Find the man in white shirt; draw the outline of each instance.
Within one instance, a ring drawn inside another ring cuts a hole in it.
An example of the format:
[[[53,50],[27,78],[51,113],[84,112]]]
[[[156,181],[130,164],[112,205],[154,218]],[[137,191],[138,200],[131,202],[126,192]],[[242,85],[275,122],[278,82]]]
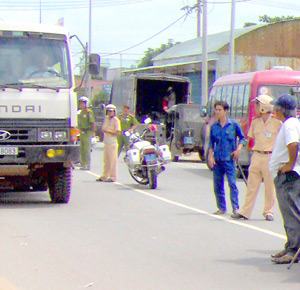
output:
[[[300,138],[300,123],[296,116],[297,100],[295,96],[287,95],[283,95],[276,100],[274,104],[274,109],[275,117],[283,122],[283,124],[277,136],[269,165],[274,180],[279,207],[283,218],[283,222],[287,237],[287,241],[284,250],[271,256],[274,263],[279,264],[286,264],[291,262],[294,255],[300,247],[300,160],[298,155]]]

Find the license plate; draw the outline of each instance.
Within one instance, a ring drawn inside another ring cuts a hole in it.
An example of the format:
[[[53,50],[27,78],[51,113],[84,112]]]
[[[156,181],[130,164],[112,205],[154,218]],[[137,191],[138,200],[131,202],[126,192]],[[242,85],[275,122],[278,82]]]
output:
[[[193,144],[194,142],[194,141],[193,137],[184,137],[184,144]]]
[[[18,155],[18,147],[0,147],[0,155]]]
[[[156,154],[149,154],[145,155],[145,158],[146,162],[153,161],[157,159],[157,158]]]

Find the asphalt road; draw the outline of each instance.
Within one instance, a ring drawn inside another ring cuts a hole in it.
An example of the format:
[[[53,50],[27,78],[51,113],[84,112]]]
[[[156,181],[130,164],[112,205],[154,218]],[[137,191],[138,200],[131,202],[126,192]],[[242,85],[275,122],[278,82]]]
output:
[[[150,190],[143,186],[137,184],[131,179],[121,159],[119,169],[119,179],[117,183],[99,183],[95,180],[101,169],[101,147],[93,151],[92,171],[75,170],[73,176],[73,192],[69,205],[54,205],[50,203],[47,192],[29,193],[4,193],[0,195],[0,290],[71,290],[84,289],[107,290],[200,290],[204,289],[229,290],[300,290],[300,264],[295,264],[291,270],[287,270],[286,265],[273,265],[270,260],[270,254],[282,248],[285,240],[281,217],[276,206],[275,222],[264,221],[262,215],[263,193],[259,196],[251,221],[234,221],[229,217],[230,211],[223,218],[210,214],[216,210],[212,187],[212,175],[201,162],[183,161],[169,164],[166,171],[159,176],[158,190]],[[245,194],[245,186],[241,180],[237,183],[240,190],[241,205]]]

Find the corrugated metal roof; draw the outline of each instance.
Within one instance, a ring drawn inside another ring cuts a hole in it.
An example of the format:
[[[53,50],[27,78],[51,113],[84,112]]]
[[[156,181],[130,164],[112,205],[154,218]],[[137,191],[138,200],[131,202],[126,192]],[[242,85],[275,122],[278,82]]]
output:
[[[198,55],[202,55],[202,38],[194,38],[196,39],[189,40],[176,45],[166,50],[154,58],[152,59],[155,61],[184,57]],[[230,35],[230,31],[221,32],[216,34],[208,35],[207,40],[207,45],[208,53],[212,53],[217,51],[229,43]],[[240,29],[236,29],[234,34],[236,39],[237,38],[249,32],[257,29],[266,25],[264,24],[262,25],[255,25],[245,28]]]
[[[201,60],[199,61],[183,62],[168,64],[164,65],[152,66],[145,67],[132,69],[126,70],[121,71],[124,73],[133,72],[145,71],[149,70],[165,68],[171,67],[175,67],[188,65],[193,64],[198,64],[202,62]],[[208,61],[213,61],[217,60],[217,58],[209,58]]]

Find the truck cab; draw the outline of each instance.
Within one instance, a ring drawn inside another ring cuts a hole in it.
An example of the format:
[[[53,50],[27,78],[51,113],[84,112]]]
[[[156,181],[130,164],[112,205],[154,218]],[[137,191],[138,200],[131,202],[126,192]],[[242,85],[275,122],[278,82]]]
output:
[[[17,25],[1,23],[0,28],[0,140],[0,190],[40,191],[49,189],[50,198],[53,203],[68,203],[71,192],[71,178],[72,164],[79,161],[79,150],[78,145],[74,145],[75,130],[77,119],[77,103],[76,96],[73,91],[74,87],[74,78],[72,68],[68,34],[61,26],[34,25]]]

